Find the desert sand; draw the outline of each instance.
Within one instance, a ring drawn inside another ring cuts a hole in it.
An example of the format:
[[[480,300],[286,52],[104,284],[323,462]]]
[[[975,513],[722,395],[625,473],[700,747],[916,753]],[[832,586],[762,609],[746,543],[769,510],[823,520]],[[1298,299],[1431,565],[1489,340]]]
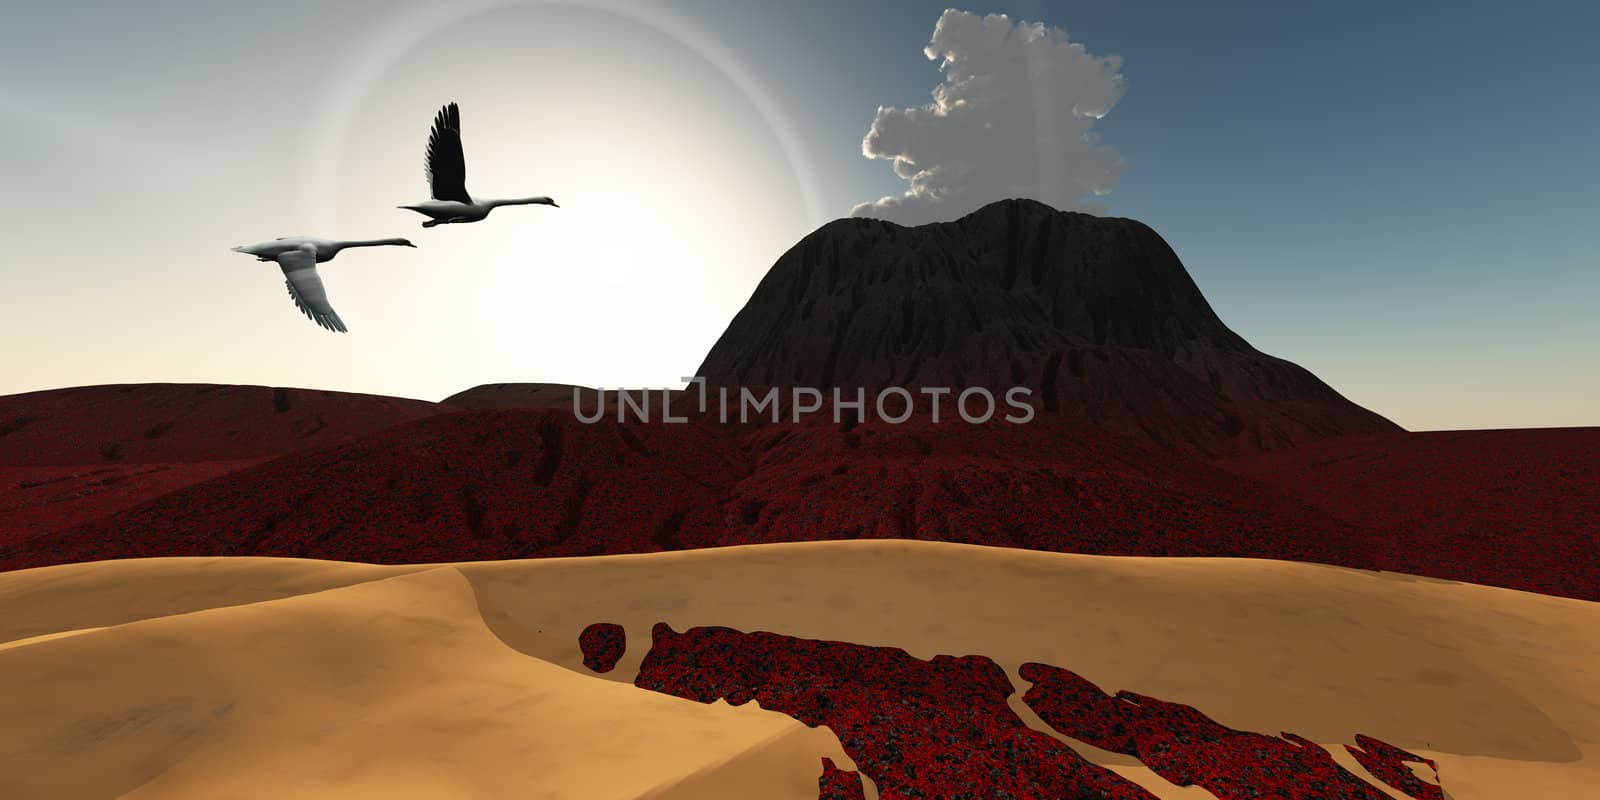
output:
[[[171,558],[84,563],[0,575],[0,798],[552,798],[684,800],[691,798],[816,798],[821,756],[853,770],[834,735],[756,706],[705,705],[632,687],[654,622],[680,630],[704,624],[901,648],[916,656],[987,654],[1012,674],[1028,660],[1063,666],[1100,685],[1194,706],[1226,726],[1266,733],[1295,732],[1327,747],[1357,776],[1368,776],[1340,747],[1362,732],[1434,759],[1450,798],[1600,798],[1600,604],[1489,587],[1315,565],[1259,560],[1096,557],[913,541],[843,541],[749,546],[655,554],[418,566],[382,566],[267,558]],[[615,622],[628,630],[628,650],[615,671],[598,676],[582,666],[577,634],[593,622]],[[1131,759],[1077,745],[1078,750],[1166,798],[1210,798],[1203,789],[1174,787]],[[1012,705],[1033,728],[1045,727],[1013,695]]]

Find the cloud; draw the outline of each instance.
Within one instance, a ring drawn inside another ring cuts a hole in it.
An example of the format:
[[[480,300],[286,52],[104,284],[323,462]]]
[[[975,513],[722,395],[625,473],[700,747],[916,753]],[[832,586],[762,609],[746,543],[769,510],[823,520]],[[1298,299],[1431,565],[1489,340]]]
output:
[[[939,60],[946,79],[933,91],[934,103],[914,108],[880,107],[862,148],[867,158],[892,160],[895,174],[909,182],[907,193],[857,205],[851,213],[910,225],[956,218],[993,200],[1028,196],[1058,208],[1104,212],[1088,198],[1110,193],[1127,166],[1113,148],[1096,143],[1092,124],[1107,114],[1125,92],[1119,56],[1097,57],[1067,38],[1066,31],[1038,23],[1016,22],[1004,15],[983,16],[952,9],[942,13],[925,53],[929,59]]]

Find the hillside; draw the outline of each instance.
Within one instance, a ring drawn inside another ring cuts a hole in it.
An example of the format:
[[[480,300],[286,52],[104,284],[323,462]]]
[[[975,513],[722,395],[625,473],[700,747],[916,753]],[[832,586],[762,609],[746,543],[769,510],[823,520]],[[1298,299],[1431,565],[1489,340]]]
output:
[[[136,508],[0,553],[3,568],[147,555],[272,555],[393,563],[642,552],[773,541],[899,537],[1010,545],[1041,550],[1136,555],[1238,555],[1368,566],[1367,546],[1319,511],[1230,473],[1064,419],[989,427],[929,423],[837,425],[825,416],[804,423],[718,424],[704,419],[686,424],[581,423],[565,412],[507,409],[434,416],[340,444],[292,454],[158,497]]]
[[[908,228],[874,219],[835,220],[804,239],[776,262],[704,360],[698,373],[714,385],[766,385],[875,390],[887,387],[1031,387],[1042,410],[1078,417],[1176,452],[1216,455],[1274,449],[1336,435],[1398,431],[1398,426],[1352,403],[1302,367],[1257,351],[1219,319],[1173,251],[1155,231],[1137,221],[1061,212],[1034,201],[1014,200],[993,203],[957,221]]]

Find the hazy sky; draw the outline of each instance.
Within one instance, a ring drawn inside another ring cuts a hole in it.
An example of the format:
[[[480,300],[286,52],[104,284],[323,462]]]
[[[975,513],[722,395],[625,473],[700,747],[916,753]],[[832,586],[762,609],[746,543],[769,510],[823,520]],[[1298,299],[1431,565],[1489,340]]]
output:
[[[1306,366],[1353,399],[1413,429],[1600,424],[1600,109],[1593,37],[1600,11],[1574,4],[1378,3],[1000,2],[957,6],[981,17],[953,19],[933,48],[951,72],[924,53],[950,0],[500,2],[0,3],[0,353],[0,394],[98,382],[195,381],[308,386],[436,399],[476,383],[524,380],[660,387],[690,373],[774,259],[816,225],[908,189],[890,159],[906,155],[945,201],[891,201],[880,213],[943,218],[1011,189],[1065,206],[1079,200],[1149,223],[1172,244],[1223,319],[1258,347]],[[425,230],[399,205],[427,197],[420,157],[433,111],[447,99],[461,102],[471,191],[482,196],[553,195],[563,207],[502,208],[485,223]],[[412,237],[418,250],[351,250],[320,269],[350,335],[329,334],[297,314],[277,268],[228,251],[231,246],[300,233],[338,238]],[[942,89],[949,115],[924,110]],[[989,13],[1010,15],[1002,28],[983,27]]]

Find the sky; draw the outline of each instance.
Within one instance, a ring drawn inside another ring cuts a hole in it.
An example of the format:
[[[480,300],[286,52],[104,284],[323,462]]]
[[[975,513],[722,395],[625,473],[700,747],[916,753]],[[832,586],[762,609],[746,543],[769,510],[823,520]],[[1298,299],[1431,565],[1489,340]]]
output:
[[[301,386],[437,399],[482,382],[545,381],[628,387],[674,386],[691,373],[774,260],[809,231],[833,218],[865,213],[910,223],[952,218],[1002,194],[1139,219],[1167,238],[1223,320],[1261,350],[1302,364],[1350,398],[1412,429],[1600,425],[1600,146],[1600,62],[1589,55],[1600,9],[1569,4],[1053,2],[943,2],[636,0],[301,1],[230,5],[184,0],[154,4],[0,1],[0,353],[0,394],[84,384],[183,381]],[[469,188],[478,196],[552,195],[562,206],[501,208],[485,223],[421,230],[419,216],[394,207],[426,198],[421,156],[433,111],[449,99],[461,102]],[[419,248],[350,251],[319,269],[350,334],[331,335],[297,314],[277,270],[228,248],[294,234],[356,239],[408,236]]]

